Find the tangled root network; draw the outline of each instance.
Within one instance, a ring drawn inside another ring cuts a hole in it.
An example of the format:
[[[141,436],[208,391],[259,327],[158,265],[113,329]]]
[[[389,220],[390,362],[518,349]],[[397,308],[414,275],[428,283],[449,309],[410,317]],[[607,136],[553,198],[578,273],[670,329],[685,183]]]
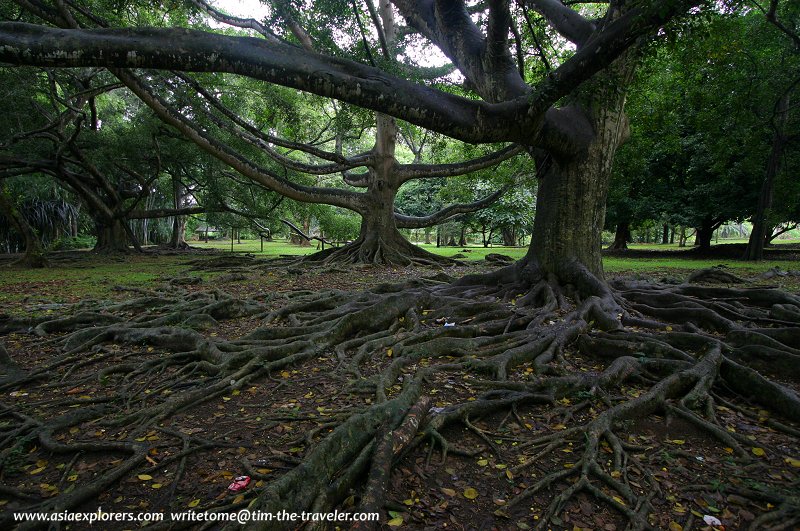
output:
[[[797,472],[800,401],[795,391],[800,373],[800,297],[781,290],[702,283],[667,285],[627,281],[604,283],[576,265],[564,278],[542,274],[528,264],[451,283],[421,280],[354,293],[337,290],[277,294],[250,300],[190,285],[138,291],[125,302],[84,302],[54,316],[0,321],[8,351],[1,349],[0,459],[5,469],[0,495],[15,510],[38,511],[86,508],[105,498],[104,511],[147,478],[164,476],[160,509],[193,507],[210,511],[231,511],[245,507],[267,511],[389,511],[408,525],[436,528],[450,504],[463,503],[475,520],[461,524],[465,528],[566,528],[649,529],[702,526],[702,516],[713,513],[743,529],[792,529],[800,520]],[[256,483],[242,495],[210,498],[195,494],[209,481],[202,460],[225,462],[224,468],[245,471]],[[26,477],[39,467],[19,467],[36,459],[48,487],[24,488],[13,477]],[[24,348],[40,353],[24,360],[13,353]],[[771,485],[770,475],[783,468],[787,475]],[[735,512],[731,499],[747,510]]]

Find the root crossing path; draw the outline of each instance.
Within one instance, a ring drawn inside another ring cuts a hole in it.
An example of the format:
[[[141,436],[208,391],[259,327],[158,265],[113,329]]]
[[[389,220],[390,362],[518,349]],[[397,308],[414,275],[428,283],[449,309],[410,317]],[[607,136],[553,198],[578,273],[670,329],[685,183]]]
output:
[[[607,284],[578,269],[567,281],[512,267],[487,275],[471,276],[454,283],[432,280],[380,285],[367,291],[303,291],[254,297],[177,282],[151,290],[134,290],[128,300],[86,302],[32,319],[0,319],[0,509],[3,529],[14,526],[14,511],[231,512],[246,508],[263,511],[378,512],[382,521],[354,524],[357,529],[404,526],[413,529],[696,529],[717,518],[729,529],[793,529],[800,521],[800,397],[800,297],[777,289],[707,284],[663,285],[624,281]],[[250,486],[241,492],[228,492],[227,485],[238,475],[251,476]],[[248,527],[295,529],[300,525],[272,522]],[[166,519],[154,528],[181,528]]]

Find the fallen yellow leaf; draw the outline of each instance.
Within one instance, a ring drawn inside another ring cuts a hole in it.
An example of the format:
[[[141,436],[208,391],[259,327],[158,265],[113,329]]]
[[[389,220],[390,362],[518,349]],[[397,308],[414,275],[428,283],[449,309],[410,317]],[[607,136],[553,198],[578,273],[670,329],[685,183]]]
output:
[[[751,450],[753,454],[760,457],[765,455],[765,452],[763,448],[757,447],[753,447]]]
[[[472,500],[477,498],[480,494],[473,488],[469,487],[464,490],[463,494],[465,498]]]

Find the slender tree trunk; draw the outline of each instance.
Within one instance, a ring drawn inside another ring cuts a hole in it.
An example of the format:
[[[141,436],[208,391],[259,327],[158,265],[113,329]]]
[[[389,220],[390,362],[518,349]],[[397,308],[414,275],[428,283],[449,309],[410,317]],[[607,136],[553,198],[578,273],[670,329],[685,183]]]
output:
[[[175,216],[173,220],[171,239],[170,237],[169,247],[175,249],[185,249],[189,247],[185,239],[186,228],[187,220],[186,216]]]
[[[173,216],[171,239],[170,237],[169,247],[173,249],[187,249],[189,246],[186,241],[185,237],[187,221],[187,216]],[[173,206],[176,210],[182,207],[186,196],[186,189],[177,177],[173,175],[172,179],[173,189]]]
[[[629,222],[621,222],[616,225],[615,237],[613,243],[609,247],[610,250],[624,250],[629,249],[627,245],[631,238],[630,226]]]
[[[2,214],[23,238],[25,245],[24,255],[13,263],[16,265],[32,268],[42,268],[48,265],[41,242],[36,233],[27,220],[17,207],[4,185],[0,181],[0,214]]]
[[[713,220],[709,217],[705,217],[702,221],[700,226],[696,230],[695,244],[700,250],[705,251],[710,250],[712,240],[715,228],[713,224]]]
[[[669,243],[669,225],[667,224],[663,224],[662,233],[662,239],[661,244],[665,245]]]
[[[462,247],[466,246],[467,245],[466,238],[466,224],[462,224],[461,229],[458,245]]]
[[[791,92],[787,92],[778,103],[777,112],[774,127],[771,151],[767,164],[765,176],[761,189],[755,215],[753,217],[753,229],[750,235],[749,241],[743,257],[746,260],[759,260],[763,259],[764,246],[767,236],[772,236],[767,234],[768,227],[767,216],[773,200],[774,181],[781,168],[782,158],[786,142],[786,136],[784,131],[788,118]]]
[[[79,233],[78,226],[78,220],[81,206],[79,202],[76,208],[74,214],[70,214],[70,237],[77,238]]]
[[[513,230],[505,227],[501,229],[501,233],[503,240],[503,246],[513,247],[516,242],[513,231]]]

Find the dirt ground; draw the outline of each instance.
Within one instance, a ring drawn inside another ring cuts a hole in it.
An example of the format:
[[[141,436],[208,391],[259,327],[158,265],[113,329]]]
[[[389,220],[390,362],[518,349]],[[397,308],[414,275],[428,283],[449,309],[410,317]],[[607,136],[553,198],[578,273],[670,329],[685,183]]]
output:
[[[124,415],[160,404],[204,376],[183,373],[181,364],[152,365],[152,371],[135,374],[135,366],[175,354],[173,350],[144,341],[140,344],[100,342],[71,358],[62,341],[73,332],[61,331],[39,335],[16,331],[0,338],[21,376],[49,366],[49,372],[17,383],[5,379],[0,387],[0,508],[3,516],[80,492],[88,485],[100,481],[104,488],[70,510],[89,512],[233,511],[247,506],[266,486],[301,464],[317,445],[353,414],[373,404],[375,394],[352,384],[356,375],[342,373],[342,352],[330,349],[189,405],[155,423],[126,420]],[[532,529],[540,525],[554,499],[564,499],[547,528],[619,531],[628,525],[623,509],[630,503],[614,493],[613,484],[595,486],[596,491],[566,495],[577,478],[567,475],[581,461],[583,436],[549,437],[586,424],[610,407],[649,392],[645,382],[625,383],[604,396],[586,392],[557,398],[554,403],[519,403],[505,409],[467,417],[464,422],[447,425],[440,433],[449,443],[449,452],[419,436],[398,457],[390,475],[382,527],[417,529]],[[652,504],[646,520],[655,529],[747,529],[758,517],[782,508],[795,515],[800,502],[800,426],[737,395],[720,388],[713,407],[717,422],[740,443],[736,451],[688,419],[662,411],[615,427],[625,451],[625,463],[614,463],[619,454],[605,441],[600,442],[598,466]],[[197,276],[188,265],[160,277],[157,284],[189,301],[195,294],[224,293],[233,300],[257,302],[272,312],[293,300],[286,295],[322,290],[358,290],[425,277],[440,281],[493,267],[483,263],[440,270],[366,267],[304,271],[295,267],[258,268],[230,263]],[[492,388],[491,380],[471,370],[438,370],[422,384],[422,394],[431,400],[433,411],[476,400]],[[3,288],[24,291],[30,296],[1,310],[4,314],[74,315],[91,306],[79,297],[48,304],[46,294],[66,287],[50,282],[30,282]],[[240,341],[262,326],[263,312],[218,321],[194,329],[210,340]],[[597,375],[610,363],[585,356],[576,348],[562,353],[566,373]],[[417,369],[443,362],[423,355],[401,368],[395,381],[385,389],[387,400],[399,396]],[[362,378],[380,373],[396,360],[390,345],[365,359],[359,368]],[[797,392],[800,387],[797,373],[778,369],[766,361],[757,369]],[[139,297],[158,297],[158,291],[114,285],[112,298],[117,304]],[[538,378],[532,363],[521,363],[508,373],[507,381],[525,384]],[[338,508],[349,512],[359,508],[360,490],[350,489]],[[252,478],[248,488],[238,493],[227,490],[234,477],[242,475]],[[130,465],[128,443],[145,447],[144,458]],[[458,318],[439,316],[423,325],[432,330]],[[50,444],[44,445],[37,427],[49,426]],[[83,415],[87,410],[110,407],[108,415]],[[523,494],[543,479],[548,482],[529,497]],[[151,309],[137,306],[130,309],[131,319]],[[103,524],[104,529],[132,529],[129,525]],[[63,529],[86,529],[75,523]]]

